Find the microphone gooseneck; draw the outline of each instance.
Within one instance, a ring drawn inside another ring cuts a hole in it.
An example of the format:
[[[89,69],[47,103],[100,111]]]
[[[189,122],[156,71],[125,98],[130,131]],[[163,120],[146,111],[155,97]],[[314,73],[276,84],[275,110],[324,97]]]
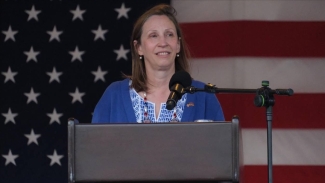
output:
[[[191,76],[190,76],[188,72],[184,71],[177,71],[179,72],[175,72],[175,73],[172,77],[169,84],[169,88],[171,92],[168,98],[166,103],[166,107],[168,110],[172,110],[176,105],[178,100],[181,99],[182,95],[185,93],[184,89],[190,86],[192,82]]]

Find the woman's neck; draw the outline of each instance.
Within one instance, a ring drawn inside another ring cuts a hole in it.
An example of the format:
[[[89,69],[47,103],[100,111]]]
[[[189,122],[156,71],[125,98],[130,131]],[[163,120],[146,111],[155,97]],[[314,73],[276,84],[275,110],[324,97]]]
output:
[[[145,92],[149,93],[164,92],[168,91],[169,93],[169,83],[171,78],[175,72],[174,70],[169,70],[171,71],[157,71],[153,72],[147,71],[147,83],[148,91]]]

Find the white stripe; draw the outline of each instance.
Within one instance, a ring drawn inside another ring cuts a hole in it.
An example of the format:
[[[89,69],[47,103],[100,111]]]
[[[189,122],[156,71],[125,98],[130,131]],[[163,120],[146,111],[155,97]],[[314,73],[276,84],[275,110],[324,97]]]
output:
[[[272,137],[273,145],[273,164],[276,165],[325,165],[325,130],[285,130],[273,129]],[[243,144],[244,162],[245,165],[267,165],[267,138],[266,129],[242,129]]]
[[[325,58],[267,58],[245,57],[232,57],[230,58],[219,58],[193,59],[191,62],[191,75],[194,79],[213,84],[220,88],[234,88],[253,89],[261,87],[261,82],[267,79],[270,83],[270,88],[275,89],[280,88],[278,89],[292,88],[295,93],[325,93]]]
[[[177,10],[177,18],[179,22],[193,22],[216,21],[243,20],[256,20],[279,21],[325,21],[325,1],[321,0],[172,0],[172,6]]]

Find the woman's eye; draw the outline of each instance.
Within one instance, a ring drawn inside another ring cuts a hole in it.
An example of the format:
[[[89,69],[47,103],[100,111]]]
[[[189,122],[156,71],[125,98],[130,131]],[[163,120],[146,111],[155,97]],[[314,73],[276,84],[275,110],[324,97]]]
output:
[[[149,36],[154,38],[158,36],[155,34],[152,34]]]
[[[168,38],[169,37],[173,37],[175,35],[172,33],[167,33]]]

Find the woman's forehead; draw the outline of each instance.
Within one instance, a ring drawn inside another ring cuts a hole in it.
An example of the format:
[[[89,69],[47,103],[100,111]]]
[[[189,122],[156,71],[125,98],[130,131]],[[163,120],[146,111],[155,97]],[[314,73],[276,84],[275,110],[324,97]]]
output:
[[[154,15],[150,17],[149,17],[143,25],[143,30],[148,31],[152,31],[160,29],[168,30],[168,29],[172,30],[176,30],[176,28],[173,22],[165,15]]]

